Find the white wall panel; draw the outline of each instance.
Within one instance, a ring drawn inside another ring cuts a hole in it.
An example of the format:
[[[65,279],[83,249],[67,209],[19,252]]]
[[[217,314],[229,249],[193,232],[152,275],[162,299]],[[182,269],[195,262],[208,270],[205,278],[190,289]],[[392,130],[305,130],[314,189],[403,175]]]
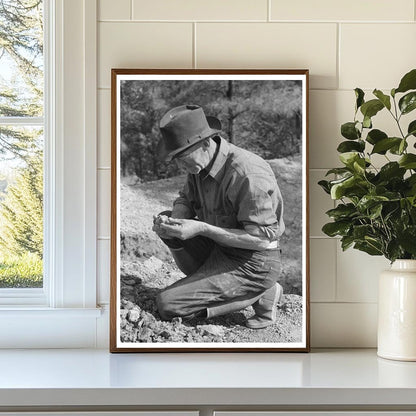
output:
[[[98,155],[97,158],[97,164],[98,168],[107,168],[111,167],[111,90],[109,89],[98,90],[98,130],[99,140],[97,148]]]
[[[377,340],[377,304],[353,303],[311,303],[311,345],[313,348],[324,347],[348,347],[352,348],[363,347],[368,348],[376,346]]]
[[[133,19],[138,20],[236,20],[267,20],[268,0],[200,0],[196,1],[190,0],[133,0]]]
[[[325,175],[326,171],[322,170],[310,170],[309,175],[309,180],[310,224],[310,237],[321,237],[326,236],[321,229],[324,224],[330,221],[330,218],[324,213],[327,211],[335,207],[334,202],[331,198],[318,184],[319,180],[326,179]]]
[[[310,69],[310,79],[312,88],[336,88],[336,24],[321,24],[311,25],[307,24],[243,23],[202,23],[197,25],[196,40],[197,68],[237,68]],[[319,54],[315,46],[319,44]]]
[[[111,68],[190,68],[192,64],[192,23],[119,23],[101,22],[99,26],[99,35],[100,39],[98,55],[99,61],[98,82],[99,88],[110,88],[111,82]]]
[[[380,256],[372,256],[357,250],[351,248],[343,252],[340,244],[337,244],[337,301],[342,302],[377,302],[378,290],[378,277],[382,270],[389,269],[389,261]]]
[[[414,13],[414,0],[398,0],[394,1],[386,0],[339,0],[335,1],[331,0],[271,0],[271,18],[274,20],[305,20],[312,21],[316,20],[343,21],[347,20],[362,21],[413,21]]]
[[[130,20],[131,16],[131,0],[116,0],[118,1],[110,0],[98,0],[98,20]]]
[[[340,87],[350,89],[358,86],[364,89],[390,89],[398,86],[401,76],[416,66],[416,24],[342,24],[340,30]]]
[[[98,225],[97,224],[98,232],[98,237],[103,238],[110,238],[110,223],[111,201],[111,171],[108,169],[99,169],[98,172],[97,182],[98,186],[98,211],[97,215]]]
[[[312,302],[334,302],[336,293],[336,246],[339,242],[335,239],[310,239],[310,277],[311,299]]]

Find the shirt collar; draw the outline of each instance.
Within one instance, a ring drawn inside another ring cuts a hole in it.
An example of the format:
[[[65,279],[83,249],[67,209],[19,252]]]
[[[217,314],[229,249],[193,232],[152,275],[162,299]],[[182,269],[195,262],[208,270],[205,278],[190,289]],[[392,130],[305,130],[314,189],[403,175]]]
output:
[[[225,168],[225,164],[229,155],[230,147],[229,143],[224,139],[218,135],[219,142],[214,139],[219,145],[218,152],[214,161],[208,174],[210,176],[214,179],[219,183],[220,183],[223,177]]]

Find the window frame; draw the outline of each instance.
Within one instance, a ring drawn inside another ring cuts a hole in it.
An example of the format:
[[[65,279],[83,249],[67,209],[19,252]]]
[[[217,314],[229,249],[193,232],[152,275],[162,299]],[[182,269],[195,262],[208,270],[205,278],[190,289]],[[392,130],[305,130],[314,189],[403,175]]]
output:
[[[97,325],[101,312],[96,303],[96,270],[97,204],[96,199],[97,175],[96,148],[97,144],[96,111],[97,88],[96,55],[97,0],[44,0],[45,26],[45,137],[53,137],[54,141],[45,139],[45,156],[44,169],[45,175],[44,234],[45,238],[44,289],[5,289],[0,295],[0,333],[8,335],[0,338],[0,347],[95,347],[97,342]],[[32,336],[28,336],[21,331],[29,331]],[[59,340],[57,334],[64,334]]]

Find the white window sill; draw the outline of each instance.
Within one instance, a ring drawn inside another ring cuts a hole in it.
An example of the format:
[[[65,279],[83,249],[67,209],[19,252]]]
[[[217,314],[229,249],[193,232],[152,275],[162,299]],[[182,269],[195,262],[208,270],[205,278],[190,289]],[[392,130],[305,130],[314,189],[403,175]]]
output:
[[[12,307],[2,306],[0,309],[0,348],[95,348],[97,345],[97,323],[102,316],[103,310],[99,308],[56,308],[34,307]]]
[[[17,307],[9,306],[0,306],[0,320],[4,317],[29,317],[33,318],[57,316],[61,317],[84,317],[86,318],[91,317],[96,318],[100,317],[102,310],[101,308],[52,308],[32,306],[28,305],[29,306],[21,306]]]
[[[395,362],[377,358],[375,350],[316,350],[311,353],[223,353],[111,354],[104,350],[65,350],[0,350],[0,410],[7,408],[20,409],[48,407],[48,409],[63,409],[67,406],[76,406],[81,409],[98,407],[102,409],[129,406],[139,409],[143,407],[192,406],[199,409],[205,406],[215,407],[268,406],[276,410],[299,407],[337,409],[348,407],[359,409],[401,409],[406,406],[416,410],[416,363]]]

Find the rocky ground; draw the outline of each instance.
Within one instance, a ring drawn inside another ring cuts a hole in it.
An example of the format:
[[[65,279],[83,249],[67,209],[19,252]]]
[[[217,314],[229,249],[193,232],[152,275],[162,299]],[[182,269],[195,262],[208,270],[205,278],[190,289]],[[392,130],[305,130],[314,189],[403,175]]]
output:
[[[184,276],[175,265],[168,251],[151,230],[153,215],[170,207],[184,178],[180,177],[141,184],[131,178],[122,182],[121,189],[121,237],[120,298],[121,338],[122,342],[168,343],[173,342],[198,343],[249,343],[258,342],[283,343],[300,342],[302,335],[302,297],[299,254],[300,206],[295,187],[300,189],[299,178],[300,161],[284,159],[270,162],[275,171],[279,172],[279,182],[283,195],[288,194],[286,205],[286,221],[288,228],[283,251],[289,253],[284,257],[282,282],[285,292],[276,324],[262,330],[253,330],[244,326],[245,319],[253,314],[252,307],[223,317],[184,323],[179,317],[171,322],[161,320],[156,309],[155,298],[159,291]]]

